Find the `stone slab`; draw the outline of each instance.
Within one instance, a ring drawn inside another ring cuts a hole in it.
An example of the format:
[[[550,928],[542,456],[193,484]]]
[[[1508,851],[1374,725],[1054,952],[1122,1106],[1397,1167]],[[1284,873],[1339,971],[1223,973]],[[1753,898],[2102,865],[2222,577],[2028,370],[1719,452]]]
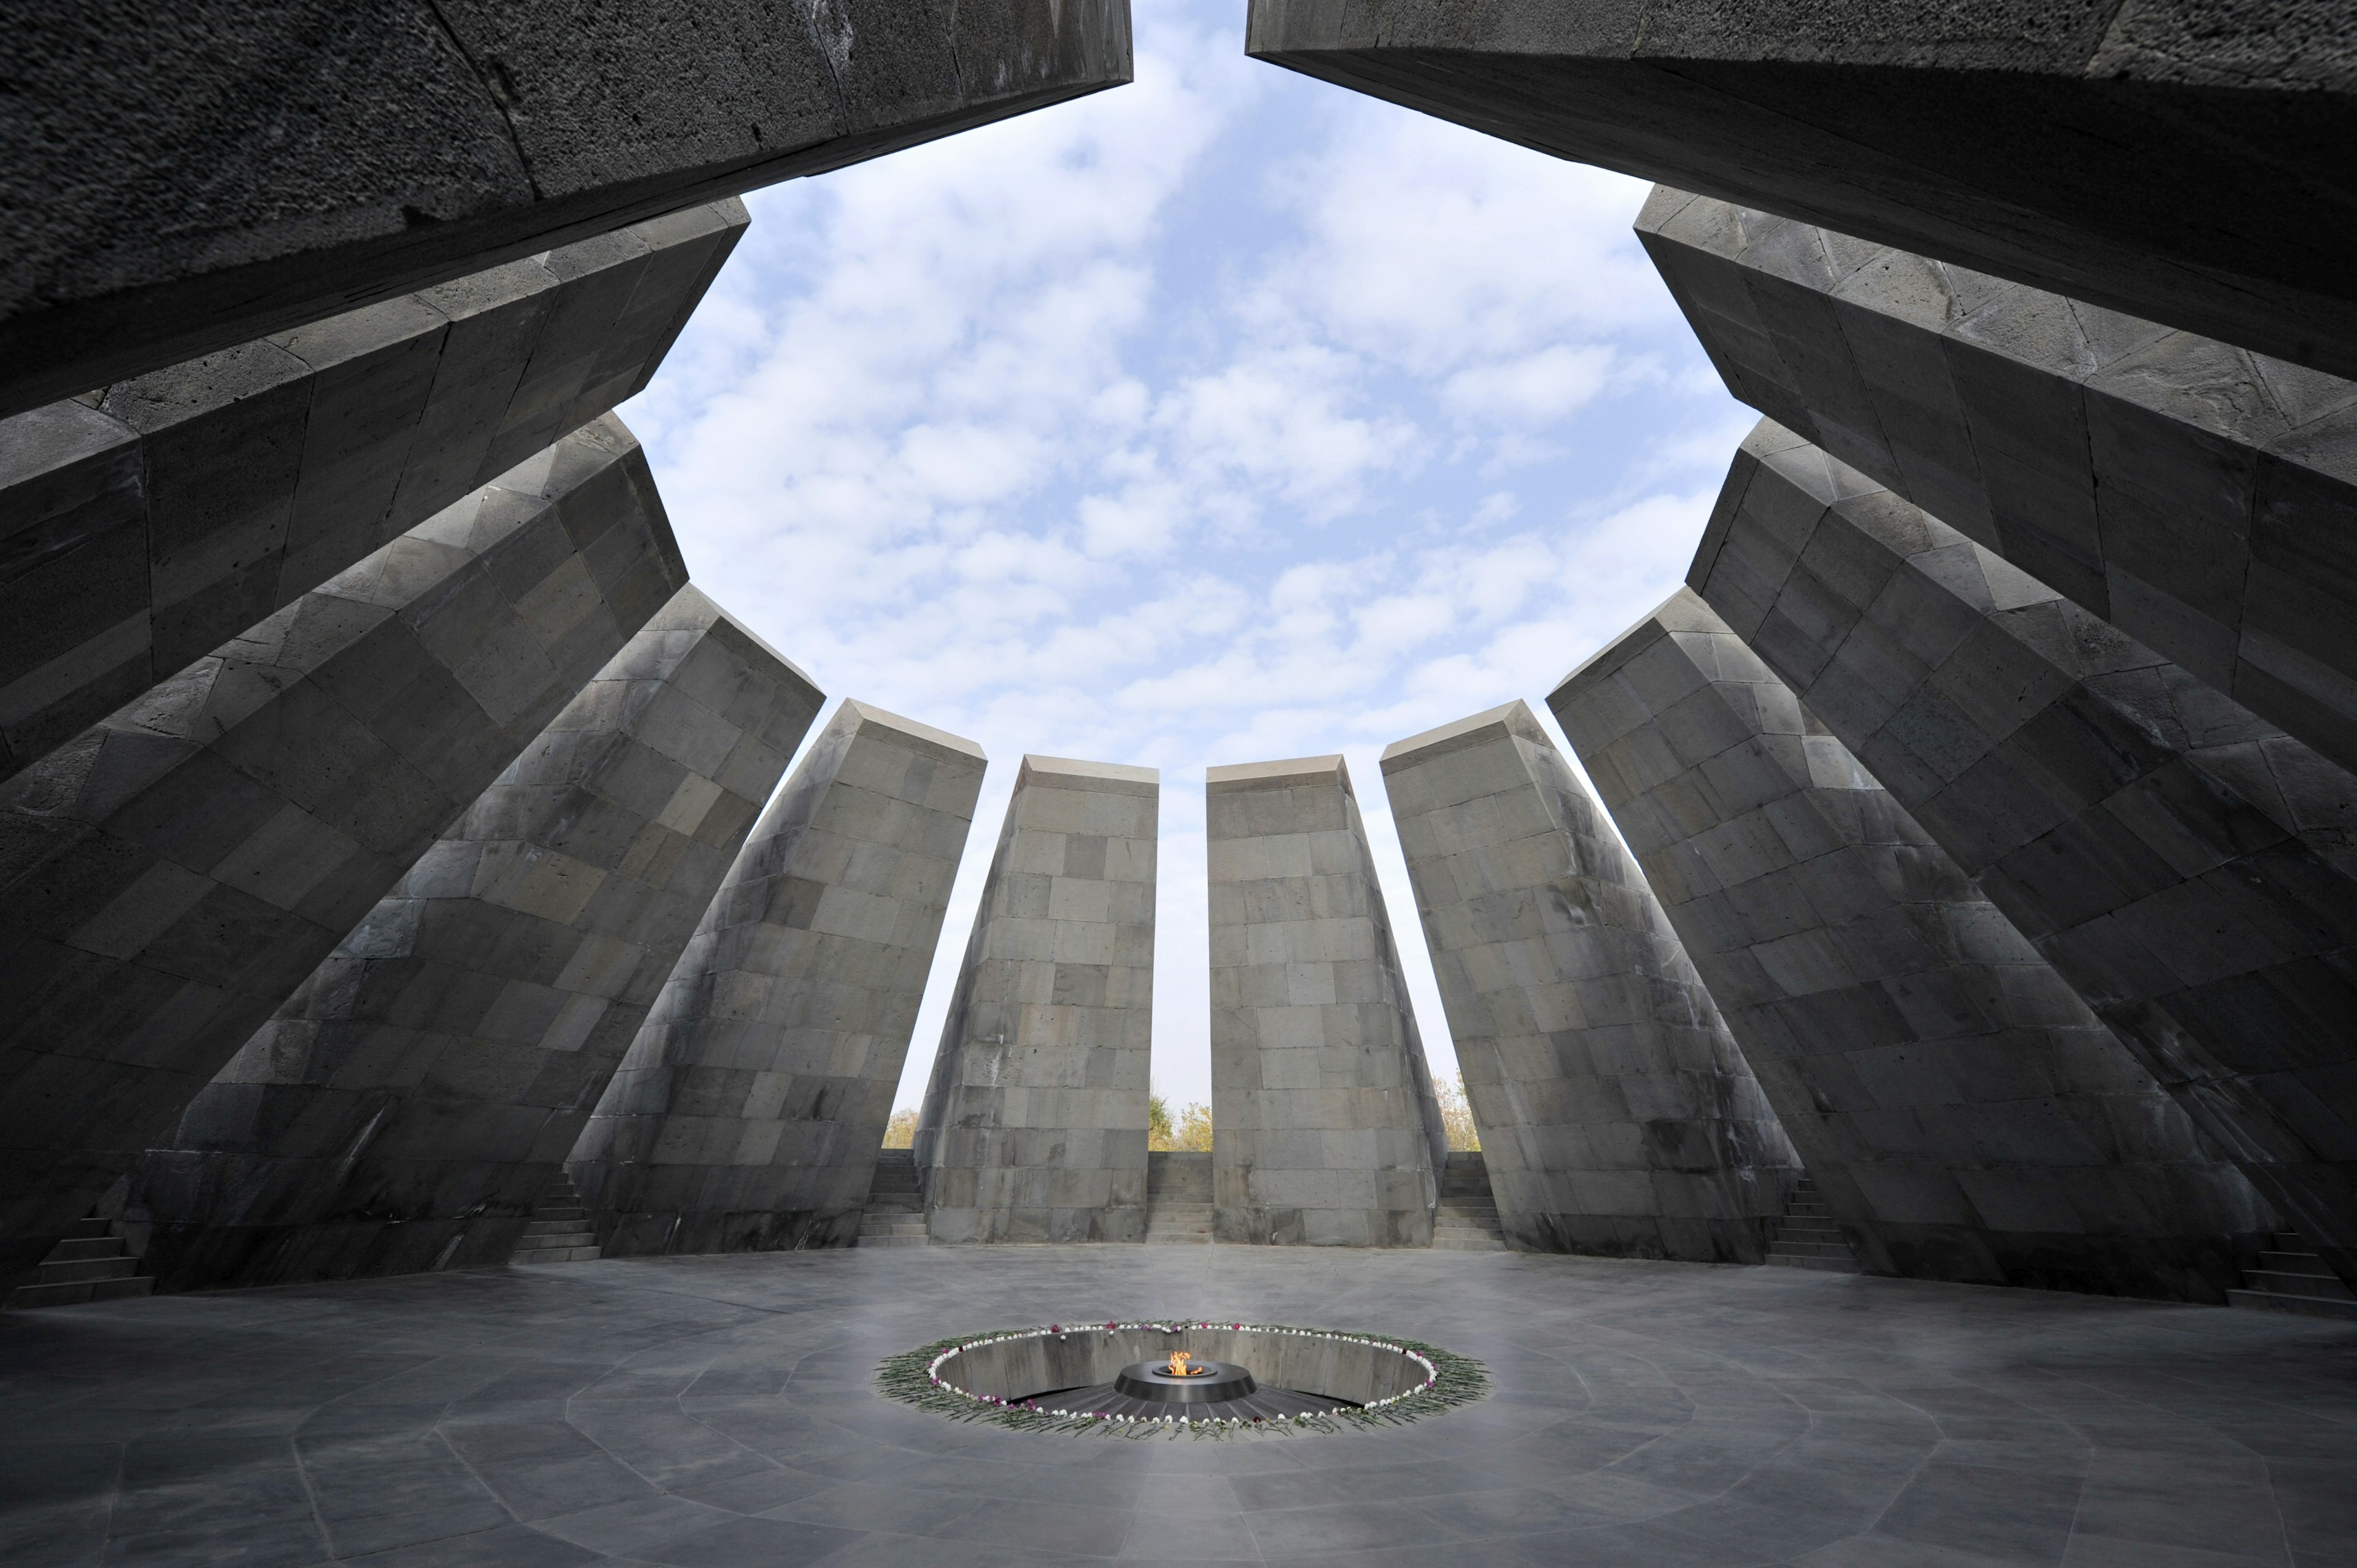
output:
[[[0,987],[15,1003],[0,1027],[0,1270],[23,1269],[121,1176],[445,831],[686,581],[686,572],[637,441],[609,414],[430,519],[0,785]]]
[[[2357,779],[1909,502],[1766,420],[1738,454],[1689,577],[1690,585],[1900,804],[2113,1029],[2201,1129],[2346,1280],[2357,1281]]]
[[[2,779],[374,550],[642,389],[747,225],[742,204],[729,198],[209,355],[0,421],[0,730]]]
[[[1519,700],[1388,746],[1381,765],[1501,1222],[1509,1241],[1522,1249],[1757,1264],[1799,1175],[1799,1159],[1644,875],[1528,707]]]
[[[1215,1238],[1220,1241],[1267,1245],[1429,1247],[1446,1138],[1362,822],[1341,757],[1210,768],[1207,781]]]
[[[1147,1223],[1147,1157],[1160,773],[1152,768],[1027,755],[1020,767],[929,1079],[913,1150],[925,1186],[927,1230],[934,1242],[1143,1241]]]
[[[125,1219],[149,1226],[144,1269],[165,1289],[284,1283],[504,1262],[554,1177],[824,699],[809,679],[693,586],[682,588],[433,846],[181,1114],[172,1134],[139,1162]]]
[[[2274,1218],[2237,1170],[2203,1149],[2192,1122],[1953,860],[1698,597],[1684,589],[1561,682],[1549,702],[1716,997],[1836,1223],[1868,1273],[2222,1304],[2276,1228]]]
[[[2347,150],[2357,144],[2357,42],[2336,6],[2169,0],[2061,5],[1996,0],[1758,4],[1758,0],[1252,0],[1246,50],[1257,58],[1543,151],[1824,225],[2346,376],[2357,377],[2357,284],[2346,263],[2346,237],[2357,225]]]
[[[865,703],[844,703],[762,817],[699,925],[568,1162],[608,1256],[850,1246],[857,1240],[881,1145],[986,765],[974,743]]]
[[[1125,0],[853,0],[780,8],[762,0],[710,0],[689,14],[640,0],[584,7],[544,0],[392,0],[359,8],[329,0],[231,0],[198,9],[100,2],[12,16],[8,47],[17,81],[0,135],[0,413],[9,413],[684,208],[866,159],[1128,81],[1132,55]]]

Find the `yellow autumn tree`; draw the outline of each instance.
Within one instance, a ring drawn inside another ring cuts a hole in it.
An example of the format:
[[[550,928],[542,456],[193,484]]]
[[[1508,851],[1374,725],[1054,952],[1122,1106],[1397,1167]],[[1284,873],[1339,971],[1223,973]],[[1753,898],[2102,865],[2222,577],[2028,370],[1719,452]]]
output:
[[[882,1144],[885,1149],[911,1149],[918,1121],[918,1112],[910,1107],[895,1110],[888,1120]]]

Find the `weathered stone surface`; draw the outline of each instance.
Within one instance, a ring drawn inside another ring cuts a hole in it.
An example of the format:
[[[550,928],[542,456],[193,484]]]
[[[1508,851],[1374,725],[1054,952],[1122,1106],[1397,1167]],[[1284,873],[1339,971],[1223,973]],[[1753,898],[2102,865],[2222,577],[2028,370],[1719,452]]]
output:
[[[1206,773],[1216,1238],[1222,1242],[1428,1247],[1446,1139],[1379,885],[1343,758],[1328,757],[1213,768]]]
[[[935,1242],[1140,1241],[1146,1230],[1159,771],[1150,768],[1027,755],[1020,768],[928,1085],[914,1151],[926,1187],[927,1230]]]
[[[0,422],[0,779],[6,777],[363,556],[642,389],[746,225],[742,205],[730,198],[169,368]]]
[[[986,763],[974,743],[857,702],[844,703],[758,824],[673,972],[569,1162],[608,1253],[712,1252],[850,1245],[856,1239]]]
[[[1868,1273],[2221,1303],[2273,1230],[2272,1218],[2239,1172],[2201,1150],[2191,1122],[1955,864],[1697,596],[1684,589],[1561,683],[1549,701],[1717,1001],[1824,1197]]]
[[[167,1143],[146,1153],[135,1172],[128,1217],[151,1226],[145,1268],[165,1289],[274,1283],[502,1262],[569,1152],[824,698],[809,679],[692,586],[680,590],[372,910],[182,1114]]]
[[[2294,1228],[2308,1234],[2343,1278],[2357,1282],[2357,779],[1945,525],[1771,422],[1762,422],[1737,458],[1688,580],[1700,595],[1978,885]]]
[[[630,0],[587,7],[543,0],[221,1],[197,8],[97,0],[14,14],[0,49],[0,74],[15,83],[0,134],[0,414],[20,410],[686,207],[852,163],[1128,81],[1131,53],[1125,0],[845,0],[780,6],[764,0],[710,0],[689,10]]]
[[[436,515],[0,785],[0,988],[15,1004],[0,1026],[0,1269],[26,1266],[138,1157],[450,824],[687,580],[638,443],[609,414]]]
[[[1786,1208],[1799,1160],[1646,880],[1528,707],[1519,700],[1388,746],[1381,765],[1503,1230],[1521,1249],[1737,1262],[1761,1262],[1769,1223]]]
[[[2357,768],[2357,383],[1960,268],[1707,199],[1657,188],[1637,229],[1734,393],[2341,763]]]
[[[2357,224],[2349,149],[2357,145],[2357,39],[2339,7],[2206,0],[1252,0],[1247,48],[1255,57],[1563,157],[1618,169],[1934,256],[2348,376],[2357,376],[2357,279],[2346,263],[2346,237]]]

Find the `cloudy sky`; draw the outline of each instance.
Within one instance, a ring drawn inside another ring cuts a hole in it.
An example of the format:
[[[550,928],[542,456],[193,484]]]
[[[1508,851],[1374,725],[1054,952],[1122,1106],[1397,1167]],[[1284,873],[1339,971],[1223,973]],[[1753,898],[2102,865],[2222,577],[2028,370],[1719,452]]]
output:
[[[1534,154],[1243,58],[1235,0],[1136,0],[1136,81],[1130,86],[748,199],[754,224],[650,391],[621,411],[646,445],[696,579],[837,697],[855,696],[978,740],[993,760],[899,1100],[917,1103],[1017,764],[1025,751],[1155,766],[1164,772],[1154,1079],[1175,1101],[1209,1101],[1202,773],[1207,765],[1344,752],[1366,817],[1436,1073],[1456,1071],[1375,761],[1387,743],[1517,697],[1531,701],[1675,586],[1748,417],[1725,395],[1630,232],[1643,184]]]

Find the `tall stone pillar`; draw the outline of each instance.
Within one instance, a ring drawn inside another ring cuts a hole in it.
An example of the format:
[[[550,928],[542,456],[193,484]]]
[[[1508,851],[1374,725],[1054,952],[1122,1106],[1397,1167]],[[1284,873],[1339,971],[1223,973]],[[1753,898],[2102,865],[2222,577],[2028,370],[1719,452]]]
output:
[[[1503,1230],[1525,1249],[1740,1263],[1763,1260],[1769,1223],[1785,1210],[1799,1163],[1715,1004],[1636,865],[1529,709],[1520,700],[1394,744],[1383,754],[1383,775]]]
[[[2357,383],[2042,291],[1717,200],[1657,188],[1638,223],[1640,236],[1735,394],[2347,768],[2357,768],[2357,559],[2347,544],[2357,521]]]
[[[608,1251],[624,1254],[754,1251],[848,1245],[856,1239],[986,763],[974,743],[857,702],[844,703],[755,828],[672,973],[569,1161]]]
[[[1722,1008],[1832,1212],[1870,1273],[2222,1303],[2272,1228],[2266,1208],[2239,1173],[2201,1150],[2192,1122],[1958,866],[1692,591],[1683,590],[1566,680],[1549,700]]]
[[[692,586],[681,590],[437,842],[184,1112],[166,1145],[147,1152],[135,1176],[128,1218],[149,1223],[145,1269],[167,1290],[353,1277],[503,1262],[566,1155],[824,698],[804,675]]]
[[[928,1232],[935,1242],[1138,1241],[1145,1237],[1159,774],[1150,768],[1027,755],[1022,763],[931,1071],[913,1154],[925,1186]]]
[[[1327,757],[1212,768],[1206,773],[1216,1238],[1223,1243],[1428,1247],[1446,1140],[1364,829],[1342,757]]]
[[[2357,779],[1913,506],[1766,421],[1738,454],[1689,578],[1700,595],[2010,919],[2293,1226],[2309,1234],[2341,1277],[2357,1283],[2357,864],[2349,843]]]
[[[16,1001],[0,1027],[0,1273],[29,1266],[137,1158],[430,846],[685,582],[686,574],[637,442],[609,415],[550,448],[309,593],[0,786],[0,990]]]

